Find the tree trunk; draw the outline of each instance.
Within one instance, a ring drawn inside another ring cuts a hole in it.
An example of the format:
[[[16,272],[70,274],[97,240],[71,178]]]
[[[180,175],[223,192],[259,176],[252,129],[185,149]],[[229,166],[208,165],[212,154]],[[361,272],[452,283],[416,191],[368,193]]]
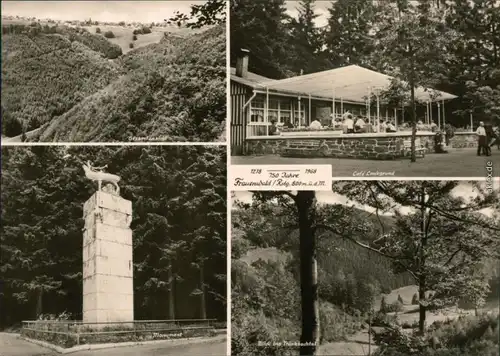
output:
[[[425,275],[421,274],[419,278],[419,333],[424,336],[426,327],[425,328],[426,320],[426,307],[420,303],[425,300],[425,295],[426,289],[425,282]]]
[[[301,306],[302,324],[300,355],[315,355],[319,345],[320,333],[317,276],[316,245],[313,227],[315,211],[315,192],[311,191],[299,191],[295,199],[298,211],[300,240],[300,270],[301,292]]]
[[[206,319],[206,304],[205,291],[204,272],[204,262],[202,261],[201,260],[199,272],[200,270],[200,287],[201,293],[200,297],[201,307],[201,319]]]
[[[37,300],[35,313],[36,315],[36,320],[43,312],[43,289],[39,289],[37,295]]]
[[[418,280],[419,288],[419,334],[424,335],[426,327],[425,325],[426,321],[426,306],[421,303],[426,301],[426,286],[425,263],[426,263],[425,250],[427,242],[426,210],[426,206],[425,189],[422,187],[421,208],[422,219],[421,224],[421,236],[419,256],[419,276]]]
[[[169,290],[169,300],[168,317],[171,321],[175,319],[175,299],[174,286],[174,282],[172,270],[172,265],[170,262],[168,270]]]
[[[415,144],[416,142],[417,122],[416,118],[415,95],[415,78],[414,59],[412,46],[410,43],[409,47],[410,61],[410,75],[409,82],[411,93],[411,115],[412,125],[411,148],[411,162],[416,162],[416,148]]]

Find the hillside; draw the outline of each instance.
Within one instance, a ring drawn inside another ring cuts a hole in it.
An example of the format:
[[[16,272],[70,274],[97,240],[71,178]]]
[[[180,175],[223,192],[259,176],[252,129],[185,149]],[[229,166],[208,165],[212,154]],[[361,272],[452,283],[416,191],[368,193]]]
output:
[[[108,42],[96,41],[94,36],[76,35],[70,39],[70,32],[60,33],[11,33],[4,31],[2,38],[2,106],[4,122],[7,116],[19,120],[29,131],[38,127],[70,109],[89,95],[105,87],[120,75],[121,67],[105,58],[102,53],[94,51],[99,47],[103,52],[113,48]],[[88,46],[94,46],[94,50]]]
[[[128,74],[108,87],[93,95],[54,121],[41,132],[40,141],[121,141],[144,140],[181,141],[212,141],[217,139],[224,130],[225,115],[225,36],[223,27],[217,27],[198,35],[194,35],[173,46],[171,41],[152,45],[130,53],[122,61],[129,70]]]
[[[86,29],[64,26],[12,25],[4,26],[2,55],[6,58],[2,64],[2,116],[12,122],[11,129],[1,132],[8,137],[20,135],[23,127],[28,133],[28,141],[140,141],[144,140],[181,141],[212,141],[224,139],[226,111],[225,35],[223,26],[197,31],[179,31],[175,34],[170,34],[165,31],[137,35],[140,48],[130,50],[123,56],[121,47],[111,42],[121,39],[120,35],[109,40]],[[134,29],[124,28],[132,33]]]

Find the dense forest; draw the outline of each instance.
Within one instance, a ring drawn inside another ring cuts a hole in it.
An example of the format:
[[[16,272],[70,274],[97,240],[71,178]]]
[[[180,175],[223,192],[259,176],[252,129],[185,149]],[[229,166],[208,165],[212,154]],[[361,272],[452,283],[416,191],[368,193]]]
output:
[[[126,55],[122,55],[122,49],[106,39],[106,33],[93,33],[82,27],[75,28],[60,24],[42,26],[37,21],[29,25],[4,25],[2,31],[2,134],[11,137],[40,128],[36,133],[29,135],[29,141],[131,141],[135,140],[190,141],[213,141],[223,139],[225,131],[225,63],[225,26],[221,24],[198,33],[184,34],[181,40],[172,40],[173,35],[166,32],[160,42],[129,51]]]
[[[495,310],[499,299],[498,270],[500,220],[498,191],[489,192],[482,184],[469,184],[477,196],[468,200],[454,192],[462,182],[361,182],[335,182],[334,191],[373,211],[368,212],[352,205],[316,202],[313,192],[254,192],[252,203],[238,202],[232,214],[232,353],[239,355],[297,355],[299,347],[279,347],[279,342],[319,342],[314,348],[300,348],[300,354],[316,354],[322,345],[349,340],[349,336],[367,329],[368,322],[377,327],[389,328],[374,335],[381,355],[452,355],[451,351],[477,355],[498,350],[498,341],[491,338],[499,323],[493,318],[467,320],[458,318],[456,323],[426,322],[428,315],[450,307],[477,310]],[[388,302],[383,298],[392,290],[411,285],[415,286],[413,295]],[[448,344],[430,344],[433,338],[450,339]],[[398,312],[414,321],[399,322]],[[473,334],[468,340],[460,335]],[[309,202],[305,210],[304,201]]]
[[[2,188],[1,265],[2,282],[0,298],[3,311],[0,316],[0,327],[14,326],[22,320],[36,319],[42,314],[58,315],[64,312],[69,313],[73,319],[82,319],[82,289],[83,203],[96,191],[96,185],[85,178],[81,163],[89,160],[97,166],[109,165],[107,171],[121,176],[121,195],[132,202],[133,212],[131,228],[133,232],[134,287],[135,319],[216,318],[222,321],[226,319],[226,149],[221,147],[168,146],[132,147],[43,147],[14,147],[2,149]]]
[[[231,4],[230,39],[231,45],[231,65],[235,65],[240,49],[244,48],[250,51],[249,70],[260,75],[276,79],[322,71],[349,65],[358,65],[390,75],[398,79],[394,84],[391,99],[396,101],[409,100],[401,89],[406,88],[408,82],[452,93],[460,97],[447,104],[447,116],[455,126],[465,126],[469,121],[469,113],[484,121],[500,120],[500,9],[496,0],[460,0],[448,1],[440,0],[396,1],[340,0],[330,3],[326,16],[326,25],[320,28],[316,25],[319,15],[315,0],[303,0],[297,3],[298,17],[290,17],[285,0],[258,1],[234,0]]]

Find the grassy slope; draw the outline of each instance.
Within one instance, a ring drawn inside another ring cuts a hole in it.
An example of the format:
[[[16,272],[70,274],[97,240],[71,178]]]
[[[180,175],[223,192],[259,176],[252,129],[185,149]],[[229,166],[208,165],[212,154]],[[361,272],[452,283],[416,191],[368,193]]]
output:
[[[97,93],[89,97],[83,102],[55,120],[42,131],[39,141],[129,141],[133,135],[153,140],[160,138],[164,141],[175,141],[192,140],[213,141],[222,133],[225,119],[225,33],[220,26],[182,40],[165,41],[130,52],[120,61],[129,68],[129,74]],[[143,102],[148,96],[150,101]]]
[[[137,35],[137,40],[133,42],[133,35],[134,27],[126,27],[114,25],[93,25],[91,26],[84,26],[91,33],[96,33],[96,28],[100,28],[102,34],[107,31],[113,31],[115,38],[108,39],[111,43],[119,45],[122,49],[123,53],[125,54],[133,50],[129,46],[130,43],[134,43],[134,48],[139,48],[160,42],[164,36],[165,33],[173,33],[182,36],[186,36],[192,34],[192,30],[186,28],[170,27],[151,27],[152,32],[149,34],[141,35]]]

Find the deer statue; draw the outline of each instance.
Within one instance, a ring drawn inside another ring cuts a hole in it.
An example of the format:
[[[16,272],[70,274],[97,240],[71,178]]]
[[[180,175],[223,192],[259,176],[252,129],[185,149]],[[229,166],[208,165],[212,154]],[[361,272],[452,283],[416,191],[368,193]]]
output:
[[[108,166],[98,167],[93,167],[89,161],[87,161],[86,164],[83,164],[83,168],[85,172],[85,176],[89,179],[93,181],[98,181],[98,191],[102,191],[102,182],[107,182],[112,184],[115,188],[115,192],[119,195],[120,189],[117,183],[122,179],[118,176],[113,174],[107,173],[103,171]]]

